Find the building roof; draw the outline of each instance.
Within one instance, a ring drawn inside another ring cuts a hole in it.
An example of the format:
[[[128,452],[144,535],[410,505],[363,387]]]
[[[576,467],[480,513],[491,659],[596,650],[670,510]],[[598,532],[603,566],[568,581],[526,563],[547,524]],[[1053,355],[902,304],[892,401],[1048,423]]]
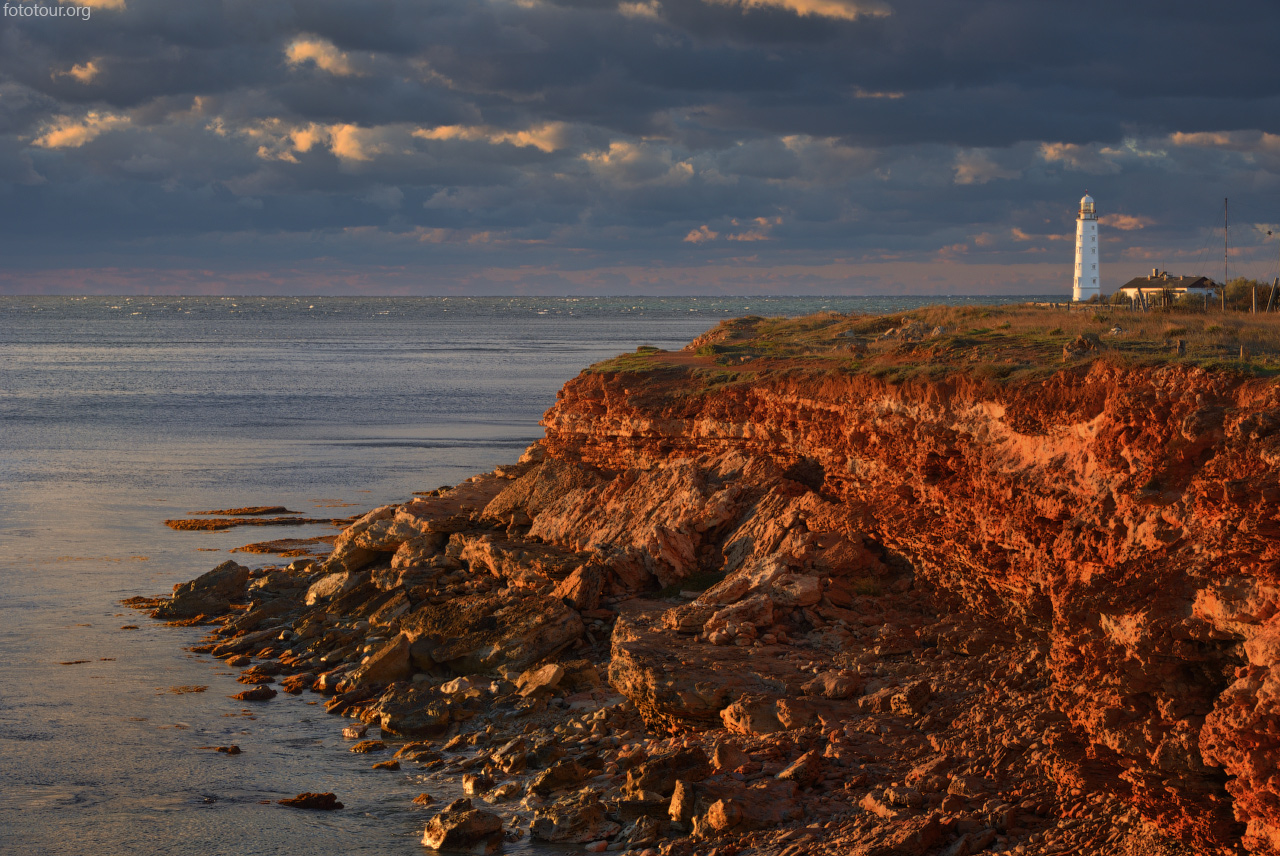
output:
[[[1205,276],[1172,276],[1165,272],[1132,279],[1123,285],[1120,289],[1142,289],[1146,290],[1159,289],[1217,289],[1217,282]]]

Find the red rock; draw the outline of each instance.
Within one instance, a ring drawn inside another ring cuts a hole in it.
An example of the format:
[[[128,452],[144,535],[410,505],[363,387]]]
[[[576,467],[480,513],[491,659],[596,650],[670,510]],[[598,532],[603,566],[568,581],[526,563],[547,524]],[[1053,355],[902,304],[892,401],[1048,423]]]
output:
[[[331,792],[320,793],[304,792],[294,797],[278,800],[278,804],[289,807],[305,809],[330,811],[344,809],[344,804],[338,801],[335,794]]]
[[[265,701],[276,697],[277,691],[268,686],[262,685],[234,695],[230,698],[242,701]]]

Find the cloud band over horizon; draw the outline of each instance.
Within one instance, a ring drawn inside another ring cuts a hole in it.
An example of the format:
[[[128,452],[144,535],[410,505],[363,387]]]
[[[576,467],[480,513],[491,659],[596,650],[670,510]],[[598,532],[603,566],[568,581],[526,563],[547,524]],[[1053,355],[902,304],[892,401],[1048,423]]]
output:
[[[1265,43],[1280,21],[1280,6],[1249,0],[1214,10],[1202,3],[895,0],[428,0],[259,0],[95,0],[92,17],[0,17],[0,293],[712,294],[1069,293],[1075,202],[1088,189],[1102,214],[1102,272],[1107,291],[1152,267],[1222,277],[1222,199],[1231,197],[1233,275],[1273,278],[1280,263],[1280,203],[1280,62]]]

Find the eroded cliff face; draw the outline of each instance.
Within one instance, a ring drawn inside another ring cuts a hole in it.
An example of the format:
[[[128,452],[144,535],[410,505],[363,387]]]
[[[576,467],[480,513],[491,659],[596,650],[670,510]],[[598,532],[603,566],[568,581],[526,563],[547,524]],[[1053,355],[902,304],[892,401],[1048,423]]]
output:
[[[548,462],[595,467],[604,477],[545,498],[532,520],[533,539],[603,555],[610,569],[604,585],[620,592],[654,577],[664,585],[703,571],[735,572],[756,557],[786,554],[818,574],[893,560],[862,541],[862,532],[911,561],[917,591],[954,613],[980,617],[1004,632],[1047,645],[1052,707],[1066,716],[1082,751],[1065,754],[1056,774],[1066,786],[1116,793],[1173,835],[1200,847],[1280,852],[1280,620],[1275,617],[1280,596],[1280,391],[1271,383],[1186,367],[1126,369],[1100,361],[1064,369],[1047,380],[1000,383],[958,374],[894,385],[865,374],[793,374],[711,388],[689,371],[587,373],[568,384],[545,419]],[[666,621],[714,631],[704,597]]]

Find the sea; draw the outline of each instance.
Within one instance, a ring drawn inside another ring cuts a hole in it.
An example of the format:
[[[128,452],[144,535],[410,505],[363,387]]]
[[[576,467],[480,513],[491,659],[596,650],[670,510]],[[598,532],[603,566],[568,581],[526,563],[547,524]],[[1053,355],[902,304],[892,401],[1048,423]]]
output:
[[[350,754],[339,732],[348,721],[327,715],[310,693],[255,705],[228,698],[245,688],[221,662],[183,650],[204,634],[199,628],[168,628],[120,604],[127,597],[162,594],[229,558],[257,568],[279,560],[232,550],[252,541],[333,534],[324,526],[174,532],[163,523],[193,511],[276,504],[320,517],[351,516],[513,461],[542,433],[538,423],[564,382],[592,363],[646,344],[675,350],[722,319],[741,315],[792,316],[821,311],[886,313],[930,303],[1008,303],[1025,297],[907,298],[489,298],[0,297],[0,854],[421,854],[421,830],[431,812],[410,803],[426,786],[416,771],[372,771],[370,756]],[[274,801],[305,791],[333,791],[347,808],[330,813],[289,810]],[[202,748],[235,744],[243,751],[234,757]]]

